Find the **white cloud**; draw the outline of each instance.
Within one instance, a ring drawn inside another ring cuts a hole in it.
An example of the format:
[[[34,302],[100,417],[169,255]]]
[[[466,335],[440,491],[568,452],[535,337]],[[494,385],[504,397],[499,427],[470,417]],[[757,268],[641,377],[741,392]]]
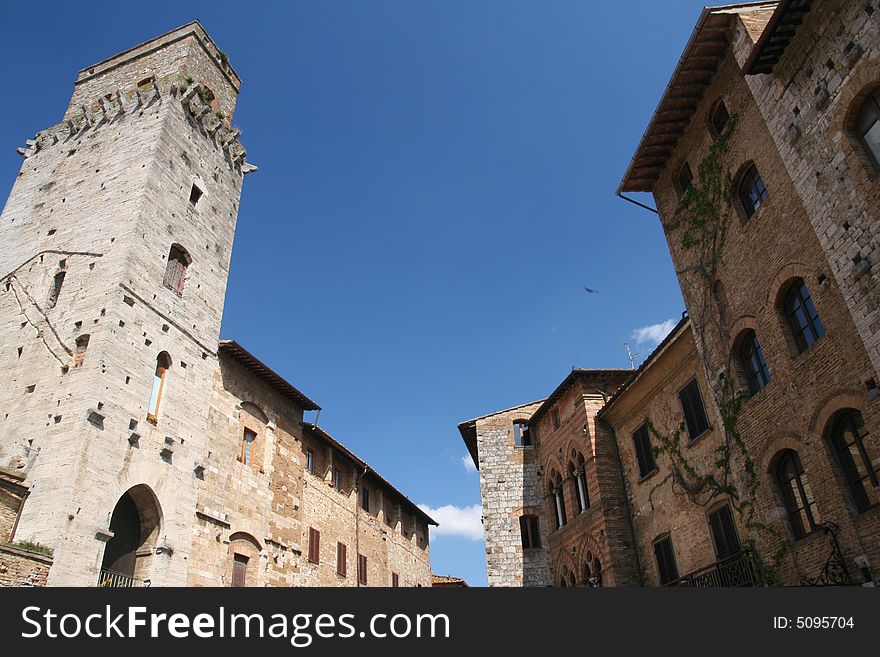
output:
[[[438,527],[430,527],[432,538],[436,536],[458,536],[477,541],[482,540],[484,535],[481,517],[481,506],[476,504],[471,506],[462,507],[447,505],[435,508],[420,503],[418,507],[439,523]]]
[[[656,347],[672,330],[676,326],[677,322],[673,318],[660,323],[651,325],[635,329],[632,333],[633,338],[639,346],[645,346]]]
[[[473,473],[477,472],[477,469],[470,454],[466,454],[460,458],[465,470],[469,473]]]

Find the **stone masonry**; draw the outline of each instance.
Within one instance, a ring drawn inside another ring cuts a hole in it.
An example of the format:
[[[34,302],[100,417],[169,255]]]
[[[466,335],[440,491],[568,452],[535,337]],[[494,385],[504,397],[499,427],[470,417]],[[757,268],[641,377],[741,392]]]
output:
[[[0,219],[0,366],[3,384],[0,388],[0,465],[19,478],[29,494],[18,512],[14,536],[2,536],[3,565],[14,548],[5,541],[36,543],[54,556],[41,559],[49,585],[94,586],[99,580],[111,585],[231,585],[234,575],[248,585],[337,584],[336,580],[311,576],[307,567],[311,502],[302,458],[303,412],[319,407],[235,343],[217,343],[243,176],[254,170],[231,122],[240,85],[239,77],[199,23],[191,23],[80,71],[62,122],[39,133],[19,150],[24,160]],[[430,585],[427,517],[368,468],[389,500],[412,513],[415,538],[410,542],[392,531],[382,531],[385,553],[372,544],[368,585],[390,585],[393,571],[404,585]],[[348,583],[355,586],[356,551],[351,547]],[[357,544],[358,533],[347,528],[339,540]],[[111,555],[127,572],[107,566]]]

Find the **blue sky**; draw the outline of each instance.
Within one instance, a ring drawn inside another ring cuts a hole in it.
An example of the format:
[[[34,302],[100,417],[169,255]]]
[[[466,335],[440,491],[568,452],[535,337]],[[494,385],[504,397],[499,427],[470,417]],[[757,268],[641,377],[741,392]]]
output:
[[[445,526],[432,539],[433,570],[485,585],[484,547],[479,535],[479,476],[464,466],[465,449],[456,428],[460,421],[545,396],[574,367],[626,367],[628,357],[618,341],[629,340],[642,359],[663,335],[659,325],[679,317],[683,304],[657,217],[613,196],[704,3],[684,0],[610,2],[543,0],[464,1],[190,2],[121,3],[98,0],[79,6],[0,1],[0,55],[5,63],[0,118],[0,181],[4,199],[21,164],[15,148],[62,117],[77,70],[198,17],[244,81],[235,118],[251,161],[261,169],[245,179],[221,333],[241,343],[323,406],[320,423],[418,503],[431,507]]]

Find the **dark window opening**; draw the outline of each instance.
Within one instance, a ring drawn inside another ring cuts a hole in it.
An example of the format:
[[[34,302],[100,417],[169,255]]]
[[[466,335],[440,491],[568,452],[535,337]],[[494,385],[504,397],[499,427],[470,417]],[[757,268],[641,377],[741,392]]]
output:
[[[741,553],[741,548],[736,529],[731,509],[729,505],[724,505],[709,515],[709,522],[715,548],[717,560],[721,561]]]
[[[847,409],[839,414],[833,421],[830,438],[845,476],[857,508],[859,512],[864,512],[880,503],[877,489],[880,484],[880,459],[877,454],[869,450],[865,440],[869,435],[860,412],[853,409]]]
[[[657,469],[647,424],[643,424],[632,434],[632,438],[639,470],[640,478],[643,478],[652,472]]]
[[[524,515],[520,517],[520,523],[522,547],[526,549],[541,548],[541,543],[539,525],[539,520],[538,516],[532,515]]]
[[[521,447],[531,446],[532,444],[529,426],[528,426],[527,422],[522,421],[518,421],[513,423],[515,443],[516,446]]]
[[[738,194],[746,219],[750,219],[768,197],[767,189],[755,166],[751,164],[741,178],[738,189]]]
[[[740,348],[740,359],[750,392],[754,394],[762,390],[770,382],[771,376],[762,352],[760,344],[754,331],[749,331],[743,339]]]
[[[193,184],[191,190],[189,200],[192,205],[196,205],[202,196],[204,192],[195,184]]]
[[[710,122],[714,138],[715,137],[719,137],[723,132],[730,118],[729,113],[723,101],[724,100],[719,100],[714,107],[711,116]]]
[[[252,461],[254,444],[256,437],[256,433],[249,429],[245,428],[243,434],[241,450],[240,461],[246,465],[250,465]]]
[[[551,418],[554,431],[560,429],[560,420],[558,410],[555,408],[551,410]]]
[[[803,280],[798,278],[791,286],[785,297],[783,307],[785,315],[799,353],[803,352],[811,346],[821,337],[825,334],[825,329]]]
[[[654,549],[654,554],[657,566],[660,584],[665,584],[678,579],[678,571],[673,548],[670,536],[669,535],[655,541],[653,545]]]
[[[678,173],[677,182],[679,193],[681,195],[685,194],[693,181],[693,175],[689,164],[685,162]]]
[[[697,380],[693,378],[679,393],[679,399],[684,416],[689,438],[689,440],[693,440],[708,430],[709,425]]]
[[[392,581],[391,585],[394,589],[395,588],[399,587],[399,577],[397,573],[392,573]]]
[[[55,306],[59,297],[66,275],[66,270],[61,270],[54,275],[53,284],[47,303],[47,308],[51,309]]]
[[[856,134],[872,161],[875,167],[880,167],[880,87],[865,100],[857,117],[855,126]]]
[[[776,478],[782,494],[786,510],[793,534],[796,539],[802,538],[817,528],[816,511],[811,491],[799,458],[796,452],[788,449],[780,459],[776,469]]]
[[[361,507],[365,512],[370,512],[370,496],[369,491],[365,486],[362,490],[361,499]]]

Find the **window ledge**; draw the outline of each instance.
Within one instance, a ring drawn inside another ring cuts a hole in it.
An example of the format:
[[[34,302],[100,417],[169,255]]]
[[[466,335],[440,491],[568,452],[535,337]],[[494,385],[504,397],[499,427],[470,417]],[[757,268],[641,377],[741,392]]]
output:
[[[641,484],[647,481],[656,475],[659,471],[659,467],[655,467],[654,469],[642,477],[636,483]]]
[[[695,445],[699,442],[707,435],[713,433],[713,428],[710,424],[705,430],[692,439],[690,439],[686,445],[686,448],[690,448]]]

